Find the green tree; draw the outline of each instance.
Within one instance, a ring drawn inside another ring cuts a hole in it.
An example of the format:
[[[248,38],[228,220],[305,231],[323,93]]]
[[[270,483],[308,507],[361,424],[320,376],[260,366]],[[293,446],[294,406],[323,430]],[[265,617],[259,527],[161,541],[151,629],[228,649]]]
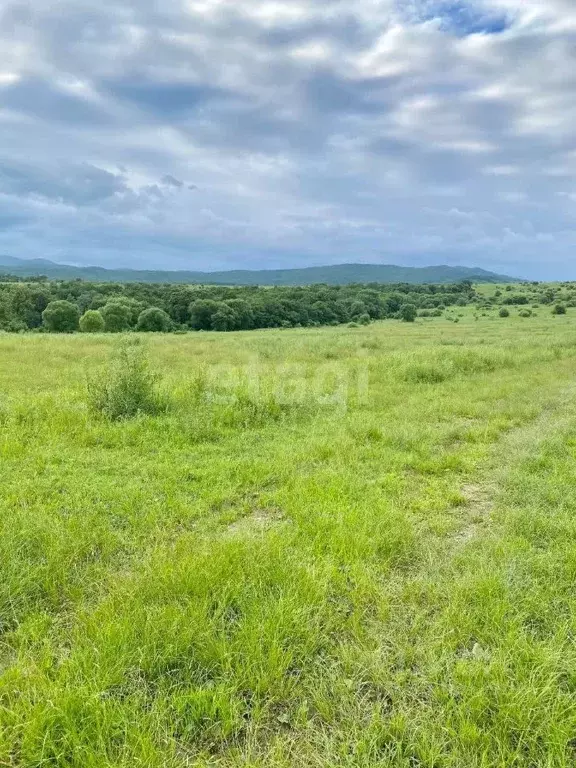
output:
[[[111,302],[125,306],[129,311],[129,323],[130,327],[134,327],[137,323],[138,318],[141,312],[152,302],[146,299],[149,297],[144,297],[144,301],[140,301],[132,297],[124,296],[118,296],[120,297],[115,297],[110,300]]]
[[[138,318],[137,327],[137,331],[148,332],[166,332],[171,329],[172,323],[170,316],[162,309],[155,307],[151,307],[141,312]]]
[[[233,309],[223,302],[212,316],[211,320],[213,329],[217,331],[231,331],[238,327],[238,318]]]
[[[165,299],[164,306],[174,323],[183,324],[188,322],[190,318],[190,314],[189,309],[191,301],[191,296],[190,291],[187,286],[174,286],[169,289]]]
[[[49,303],[45,310],[42,313],[44,327],[51,332],[65,332],[70,333],[78,330],[79,324],[80,312],[77,306],[66,300],[58,300]]]
[[[407,303],[402,306],[400,310],[400,316],[403,322],[414,322],[417,316],[417,310],[414,304]]]
[[[105,330],[108,332],[121,332],[129,329],[131,324],[131,309],[124,303],[114,300],[109,302],[100,310],[105,323]]]
[[[237,329],[247,330],[254,327],[254,314],[250,305],[248,302],[242,299],[231,299],[226,302],[227,306],[233,310],[237,319]]]
[[[384,313],[389,316],[395,315],[396,313],[400,311],[403,302],[403,298],[401,294],[395,292],[388,295],[383,302],[384,306]]]
[[[87,310],[81,317],[79,322],[80,330],[85,333],[98,333],[104,331],[105,325],[104,319],[99,311],[95,310]]]
[[[367,310],[366,306],[363,301],[356,300],[351,304],[350,309],[350,317],[356,320],[362,315],[367,314]]]
[[[221,309],[219,302],[209,299],[198,299],[190,304],[190,314],[192,327],[198,330],[210,330],[212,327],[212,316]]]
[[[36,328],[41,326],[43,321],[42,314],[50,302],[50,294],[44,287],[35,285],[18,285],[12,293],[11,298],[11,314],[13,318],[28,328]]]

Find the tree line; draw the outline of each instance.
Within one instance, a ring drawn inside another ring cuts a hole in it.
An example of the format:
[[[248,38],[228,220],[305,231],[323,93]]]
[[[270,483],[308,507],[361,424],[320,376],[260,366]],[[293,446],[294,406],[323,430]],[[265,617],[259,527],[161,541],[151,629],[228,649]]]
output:
[[[396,318],[410,322],[419,314],[440,314],[449,306],[464,306],[479,299],[470,281],[447,285],[380,284],[376,283],[339,286],[319,285],[296,287],[235,287],[200,285],[131,283],[96,283],[80,281],[13,281],[5,279],[0,285],[0,330],[15,332],[25,331],[72,332],[122,332],[131,330],[159,332],[195,330],[231,331],[264,328],[304,327],[353,323],[367,324],[376,319]]]

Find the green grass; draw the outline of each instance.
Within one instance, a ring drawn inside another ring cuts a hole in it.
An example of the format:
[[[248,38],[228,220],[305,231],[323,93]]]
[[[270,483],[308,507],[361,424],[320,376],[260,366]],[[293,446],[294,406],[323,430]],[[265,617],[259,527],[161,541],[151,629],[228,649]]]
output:
[[[90,408],[87,381],[107,365],[116,342],[112,336],[0,335],[0,766],[78,768],[239,766],[263,768],[314,766],[439,768],[572,767],[576,760],[576,605],[572,596],[576,569],[576,316],[517,318],[480,317],[465,307],[458,325],[444,319],[378,323],[368,327],[153,336],[144,341],[164,406],[157,414],[115,420]]]

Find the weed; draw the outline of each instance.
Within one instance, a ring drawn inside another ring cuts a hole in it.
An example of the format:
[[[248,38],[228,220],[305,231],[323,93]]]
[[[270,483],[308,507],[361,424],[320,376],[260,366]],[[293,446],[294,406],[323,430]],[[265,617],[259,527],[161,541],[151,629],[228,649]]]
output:
[[[113,421],[132,418],[138,415],[157,415],[166,411],[168,406],[168,400],[158,389],[159,379],[158,375],[150,371],[148,361],[139,339],[135,338],[121,341],[106,368],[96,376],[92,376],[88,381],[88,399],[90,407],[96,412]]]

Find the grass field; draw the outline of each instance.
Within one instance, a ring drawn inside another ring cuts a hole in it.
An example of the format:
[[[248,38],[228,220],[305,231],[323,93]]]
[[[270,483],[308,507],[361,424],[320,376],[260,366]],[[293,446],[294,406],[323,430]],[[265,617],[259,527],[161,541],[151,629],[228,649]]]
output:
[[[143,341],[170,407],[164,414],[111,423],[88,408],[85,378],[105,364],[117,340],[111,336],[0,335],[0,765],[27,768],[181,768],[185,766],[466,768],[575,766],[576,758],[576,315],[474,319],[467,308],[458,325],[440,318],[408,325],[389,320],[366,327],[153,336]]]

